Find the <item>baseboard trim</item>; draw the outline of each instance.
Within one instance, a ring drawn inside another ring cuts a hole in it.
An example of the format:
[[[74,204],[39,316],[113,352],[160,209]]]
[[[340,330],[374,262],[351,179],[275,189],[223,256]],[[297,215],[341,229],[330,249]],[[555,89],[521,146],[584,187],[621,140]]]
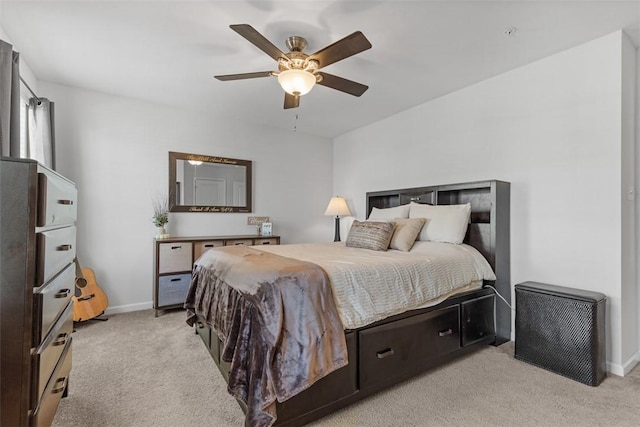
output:
[[[154,304],[151,302],[144,302],[146,303],[141,303],[124,305],[112,307],[107,308],[105,314],[108,315],[114,314],[131,312],[143,310],[152,309]]]
[[[607,371],[615,375],[623,377],[629,374],[638,363],[640,363],[640,352],[637,353],[628,359],[625,363],[621,364],[616,364],[607,362]]]

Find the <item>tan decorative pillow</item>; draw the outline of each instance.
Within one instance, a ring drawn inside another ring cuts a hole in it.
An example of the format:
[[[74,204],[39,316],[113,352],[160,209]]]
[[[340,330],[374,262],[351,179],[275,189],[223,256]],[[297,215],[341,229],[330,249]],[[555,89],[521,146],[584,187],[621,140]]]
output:
[[[346,242],[347,247],[361,248],[379,251],[387,251],[394,229],[394,223],[390,222],[367,221],[363,221],[354,220],[349,232]]]
[[[394,218],[395,228],[390,244],[390,248],[405,251],[409,251],[413,245],[415,241],[427,220],[426,218],[411,218],[407,219],[399,218]]]

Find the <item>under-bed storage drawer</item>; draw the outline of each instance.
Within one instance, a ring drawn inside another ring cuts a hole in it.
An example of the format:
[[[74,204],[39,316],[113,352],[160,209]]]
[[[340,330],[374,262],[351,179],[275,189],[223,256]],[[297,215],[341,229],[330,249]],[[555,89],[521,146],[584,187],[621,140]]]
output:
[[[459,317],[459,305],[441,309],[363,330],[359,332],[360,380],[360,388],[365,389],[373,386],[396,382],[397,378],[424,369],[431,361],[460,348]]]
[[[463,347],[483,341],[489,343],[495,341],[494,310],[495,299],[494,295],[485,295],[485,296],[461,303],[461,342]]]
[[[199,317],[195,325],[196,333],[200,336],[206,347],[218,365],[220,361],[220,342],[215,332],[206,324]]]
[[[180,274],[174,275],[161,276],[159,279],[158,294],[158,306],[167,306],[179,304],[183,304],[185,300],[190,284],[191,274]]]

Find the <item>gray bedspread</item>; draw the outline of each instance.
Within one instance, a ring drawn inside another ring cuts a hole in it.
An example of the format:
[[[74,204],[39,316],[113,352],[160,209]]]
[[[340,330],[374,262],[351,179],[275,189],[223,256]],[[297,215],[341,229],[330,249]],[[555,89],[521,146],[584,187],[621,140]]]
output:
[[[193,325],[197,314],[206,320],[223,342],[222,359],[231,363],[228,387],[229,393],[247,405],[245,426],[271,426],[276,418],[275,400],[282,402],[304,390],[323,377],[348,363],[345,337],[326,273],[317,265],[264,252],[250,247],[235,246],[211,249],[196,262],[185,306],[188,312],[187,324]]]

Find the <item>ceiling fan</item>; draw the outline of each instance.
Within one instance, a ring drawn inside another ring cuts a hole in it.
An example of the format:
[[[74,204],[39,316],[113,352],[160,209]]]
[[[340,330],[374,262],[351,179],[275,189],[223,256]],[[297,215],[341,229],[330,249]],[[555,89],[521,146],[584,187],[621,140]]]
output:
[[[281,87],[285,90],[284,109],[297,108],[300,102],[300,97],[310,91],[316,83],[334,89],[356,96],[360,96],[367,90],[368,86],[340,77],[319,71],[322,68],[373,47],[361,31],[357,31],[330,45],[310,55],[303,52],[308,43],[304,38],[297,36],[290,36],[286,42],[289,53],[283,52],[251,26],[247,24],[230,25],[230,28],[252,43],[278,62],[278,71],[265,71],[249,73],[222,75],[214,76],[219,80],[224,81],[276,76]]]

